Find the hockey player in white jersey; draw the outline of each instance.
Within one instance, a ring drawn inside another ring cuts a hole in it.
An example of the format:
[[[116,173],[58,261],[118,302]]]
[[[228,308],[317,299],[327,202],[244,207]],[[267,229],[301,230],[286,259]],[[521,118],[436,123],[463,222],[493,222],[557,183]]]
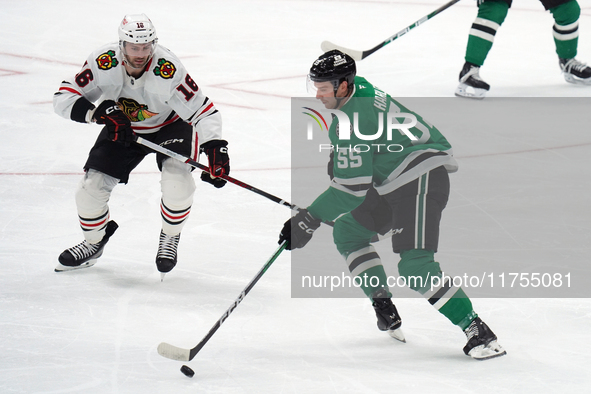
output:
[[[102,254],[106,244],[118,225],[110,219],[108,203],[111,192],[118,183],[127,183],[130,172],[152,151],[135,143],[135,135],[140,134],[145,139],[197,161],[200,151],[208,156],[210,173],[202,173],[201,179],[219,188],[227,182],[219,176],[229,174],[230,168],[226,141],[222,139],[221,115],[188,73],[177,57],[167,49],[159,45],[155,28],[146,14],[126,15],[118,28],[119,41],[99,48],[90,55],[78,74],[63,81],[54,97],[54,111],[64,118],[83,123],[95,123],[104,125],[84,165],[85,173],[76,192],[76,204],[80,223],[85,239],[82,243],[67,249],[59,257],[58,272],[93,266]],[[163,275],[172,270],[177,262],[177,248],[181,231],[189,215],[196,186],[191,171],[191,166],[158,153],[156,158],[161,174],[161,208],[162,226],[156,260],[157,269]]]

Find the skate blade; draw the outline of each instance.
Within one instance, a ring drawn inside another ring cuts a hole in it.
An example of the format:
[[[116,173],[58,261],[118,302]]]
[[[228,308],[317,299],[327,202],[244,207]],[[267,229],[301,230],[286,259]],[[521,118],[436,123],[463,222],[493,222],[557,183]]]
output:
[[[455,92],[455,96],[480,100],[486,97],[487,90],[483,89],[477,88],[472,87],[464,83],[460,83]]]
[[[56,272],[60,272],[71,271],[86,268],[88,268],[96,264],[97,260],[98,259],[93,259],[95,260],[90,260],[78,266],[65,266],[60,263],[58,263],[58,264],[54,270]]]
[[[505,350],[498,344],[496,340],[491,342],[487,346],[482,345],[476,347],[469,352],[469,356],[477,360],[481,361],[503,356],[507,354]]]
[[[580,85],[591,85],[591,78],[587,79],[581,79],[569,74],[564,74],[564,79],[565,77],[566,82],[573,84]]]
[[[398,329],[392,330],[388,330],[388,334],[393,338],[404,343],[406,343],[406,340],[404,335],[401,329],[399,327]]]

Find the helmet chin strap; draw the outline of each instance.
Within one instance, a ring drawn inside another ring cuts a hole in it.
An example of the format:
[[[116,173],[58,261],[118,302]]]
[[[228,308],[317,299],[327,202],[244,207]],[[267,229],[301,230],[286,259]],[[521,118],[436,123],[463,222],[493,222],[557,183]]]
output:
[[[338,109],[340,107],[342,100],[346,98],[347,97],[336,97],[336,95],[335,93],[336,104],[334,108],[331,109]]]
[[[342,101],[349,98],[351,94],[352,90],[352,88],[350,87],[348,87],[347,94],[343,97],[337,97],[337,95],[338,87],[334,89],[334,95],[336,102],[336,104],[334,108],[331,109],[338,109],[341,105]]]
[[[335,96],[336,104],[334,108],[331,109],[338,109],[343,101],[344,100],[348,100],[350,96],[351,92],[349,91],[348,91],[346,96],[342,97],[337,97],[336,94],[336,90],[335,92]]]

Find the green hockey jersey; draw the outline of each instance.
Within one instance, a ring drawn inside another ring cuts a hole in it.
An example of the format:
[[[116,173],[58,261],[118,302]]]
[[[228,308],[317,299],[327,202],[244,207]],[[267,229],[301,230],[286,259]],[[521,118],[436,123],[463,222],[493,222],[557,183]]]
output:
[[[362,77],[356,76],[353,94],[340,110],[349,118],[349,130],[340,130],[339,117],[335,116],[329,128],[329,136],[334,153],[333,179],[329,188],[317,198],[307,209],[315,217],[325,221],[334,220],[340,215],[351,211],[363,201],[368,190],[372,186],[383,196],[410,182],[436,167],[443,166],[450,172],[457,170],[457,165],[453,157],[451,145],[441,133],[418,114],[411,111]]]

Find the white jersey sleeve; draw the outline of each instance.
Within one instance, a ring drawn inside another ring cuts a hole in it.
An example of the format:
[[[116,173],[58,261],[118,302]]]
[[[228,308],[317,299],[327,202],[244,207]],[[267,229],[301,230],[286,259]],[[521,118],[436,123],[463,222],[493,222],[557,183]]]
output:
[[[89,116],[94,106],[92,102],[96,101],[103,93],[100,85],[101,82],[99,78],[98,67],[94,65],[95,53],[92,53],[88,58],[82,67],[79,73],[72,77],[68,78],[61,82],[58,92],[54,93],[53,102],[55,112],[62,117],[80,122],[91,123]],[[115,52],[111,51],[112,54],[111,61],[118,62],[115,58]]]
[[[184,120],[193,125],[194,129],[198,136],[199,143],[202,144],[210,140],[222,138],[222,122],[221,115],[216,108],[212,101],[204,94],[202,90],[187,72],[183,65],[178,61],[176,68],[176,77],[173,85],[169,104],[174,111]],[[157,59],[157,63],[162,63],[162,59]]]

